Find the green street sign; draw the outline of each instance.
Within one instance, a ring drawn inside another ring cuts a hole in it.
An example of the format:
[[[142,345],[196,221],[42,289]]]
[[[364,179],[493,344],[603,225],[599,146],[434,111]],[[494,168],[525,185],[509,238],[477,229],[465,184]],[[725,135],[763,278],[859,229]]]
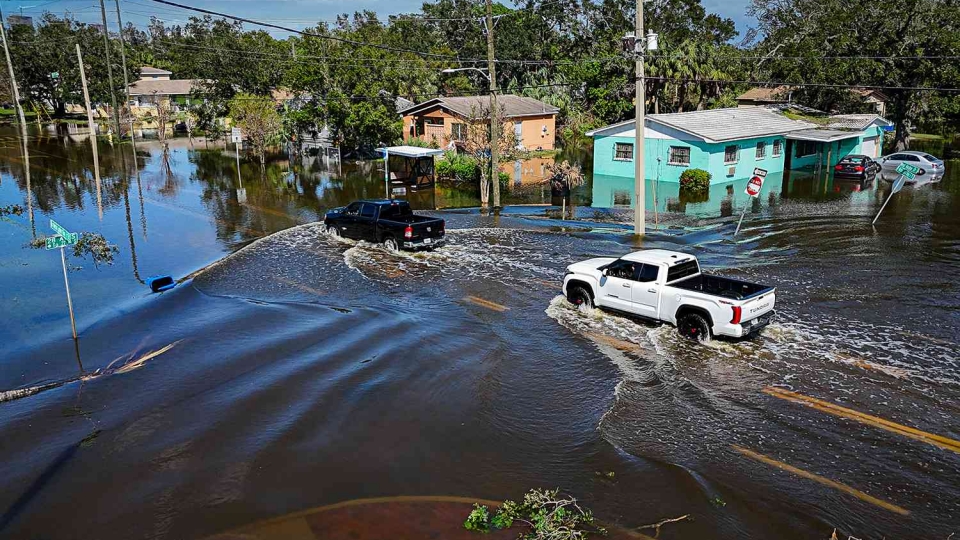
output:
[[[906,163],[902,163],[897,167],[896,172],[903,175],[912,180],[914,180],[916,175],[920,172],[920,168]]]
[[[79,238],[76,233],[67,233],[67,236],[53,236],[45,239],[45,248],[48,250],[52,250],[70,246],[76,244]]]
[[[51,219],[49,223],[50,228],[56,233],[61,236],[68,237],[72,234],[52,219]]]

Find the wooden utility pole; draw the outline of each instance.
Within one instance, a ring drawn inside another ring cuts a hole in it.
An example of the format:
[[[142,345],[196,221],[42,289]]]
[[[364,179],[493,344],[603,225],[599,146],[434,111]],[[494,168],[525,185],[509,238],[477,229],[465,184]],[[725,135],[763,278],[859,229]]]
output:
[[[493,194],[493,209],[500,209],[499,157],[498,147],[500,138],[500,131],[497,101],[497,85],[494,40],[494,23],[492,11],[492,0],[486,0],[486,17],[488,61],[488,69],[490,80],[490,108],[491,170]]]
[[[101,219],[103,214],[102,203],[101,183],[99,167],[98,146],[96,126],[94,119],[85,74],[85,70],[80,46],[78,42],[76,48],[81,78],[83,93],[85,101],[90,132],[93,156],[94,173],[95,177],[97,192],[98,212]]]
[[[129,81],[125,53],[125,40],[123,36],[123,28],[119,0],[115,0],[117,17],[119,29],[119,36],[121,47],[121,57],[125,90],[126,107],[130,107]],[[130,135],[132,142],[134,139],[134,134],[133,115],[131,110],[129,115],[130,131]],[[135,143],[134,145],[134,156],[136,160]]]
[[[100,7],[101,11],[103,28],[102,27],[104,41],[105,53],[105,58],[107,67],[108,79],[115,123],[115,129],[118,139],[120,136],[120,121],[112,73],[112,64],[106,14],[104,0],[100,0]]]
[[[33,222],[32,199],[29,155],[27,146],[28,144],[27,127],[23,110],[20,100],[18,87],[6,38],[2,10],[0,8],[0,37],[2,37],[3,44],[10,80],[11,89],[18,114],[18,118],[20,126],[22,142],[22,151],[24,159],[24,168],[27,191],[28,216],[33,230]]]
[[[636,42],[639,46],[635,47],[636,61],[636,79],[635,112],[636,110],[634,155],[635,167],[635,234],[641,236],[645,234],[645,155],[644,147],[645,137],[645,82],[644,65],[646,46],[644,39],[643,0],[636,0],[636,23],[635,34]]]

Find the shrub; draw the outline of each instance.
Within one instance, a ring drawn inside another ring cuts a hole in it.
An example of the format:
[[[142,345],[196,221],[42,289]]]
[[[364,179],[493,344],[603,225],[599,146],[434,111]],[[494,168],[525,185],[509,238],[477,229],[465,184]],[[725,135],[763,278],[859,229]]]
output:
[[[709,189],[712,176],[709,172],[701,169],[687,169],[680,175],[680,186],[681,190],[688,191],[694,193],[706,193]]]
[[[476,181],[478,174],[478,163],[476,159],[470,156],[460,155],[453,151],[449,151],[444,154],[444,156],[436,161],[436,172],[438,176],[444,179],[450,179],[460,183]]]
[[[591,512],[579,506],[576,499],[560,494],[559,490],[530,490],[520,503],[508,500],[504,502],[492,517],[485,506],[476,504],[464,524],[465,529],[480,532],[487,532],[493,529],[501,530],[510,528],[516,524],[525,527],[518,537],[524,540],[585,540],[591,532],[602,535],[607,532],[596,523]]]

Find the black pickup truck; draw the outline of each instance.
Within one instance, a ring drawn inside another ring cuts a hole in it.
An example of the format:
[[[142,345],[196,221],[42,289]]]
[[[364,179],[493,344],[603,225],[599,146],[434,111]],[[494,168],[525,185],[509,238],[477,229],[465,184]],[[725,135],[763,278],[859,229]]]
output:
[[[331,235],[383,244],[389,250],[407,249],[427,249],[437,247],[444,243],[445,231],[445,223],[443,219],[414,215],[407,201],[381,199],[357,201],[345,207],[336,208],[327,212],[324,221],[327,232]]]

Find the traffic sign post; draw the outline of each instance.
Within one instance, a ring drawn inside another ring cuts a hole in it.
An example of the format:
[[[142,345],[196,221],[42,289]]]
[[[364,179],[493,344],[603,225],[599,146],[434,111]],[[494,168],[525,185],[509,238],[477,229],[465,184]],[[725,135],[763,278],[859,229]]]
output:
[[[78,242],[80,236],[76,233],[71,233],[56,222],[51,219],[49,224],[51,229],[58,234],[45,239],[45,246],[47,250],[59,249],[61,253],[61,259],[70,318],[73,338],[76,340],[77,336],[76,326],[69,283],[68,272],[66,263],[65,248]]]
[[[243,190],[242,181],[240,170],[239,145],[242,143],[242,132],[240,128],[234,127],[231,131],[231,140],[235,145],[236,155],[237,173],[239,186],[239,190]],[[238,190],[238,198],[240,197],[240,193]],[[245,192],[244,194],[244,200],[245,198]]]
[[[756,198],[760,193],[767,171],[756,167],[750,180],[749,180],[745,189],[745,193],[752,198]],[[735,232],[735,236],[739,233],[747,208],[745,204]]]
[[[891,189],[891,192],[885,201],[880,210],[870,225],[874,225],[893,196],[895,194],[902,190],[906,180],[906,173],[902,173],[894,182]],[[916,169],[917,168],[909,165],[907,166]],[[898,172],[900,171],[900,167],[897,168]],[[905,164],[901,164],[902,168]],[[919,170],[915,171],[919,173]]]

